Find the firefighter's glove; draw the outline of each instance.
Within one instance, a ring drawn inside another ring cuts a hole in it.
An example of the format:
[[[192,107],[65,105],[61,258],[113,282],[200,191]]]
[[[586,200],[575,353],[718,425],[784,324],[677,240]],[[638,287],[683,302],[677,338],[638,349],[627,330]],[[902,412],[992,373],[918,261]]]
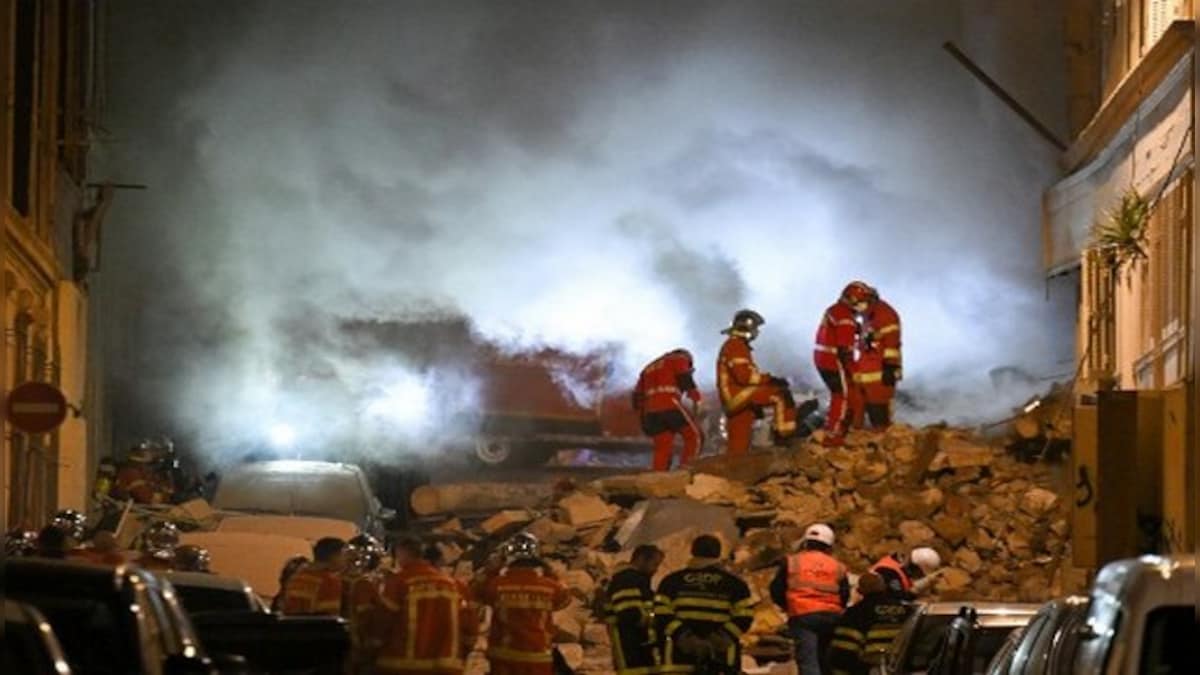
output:
[[[882,377],[883,384],[889,387],[894,387],[899,379],[898,376],[898,369],[892,366],[884,366]]]

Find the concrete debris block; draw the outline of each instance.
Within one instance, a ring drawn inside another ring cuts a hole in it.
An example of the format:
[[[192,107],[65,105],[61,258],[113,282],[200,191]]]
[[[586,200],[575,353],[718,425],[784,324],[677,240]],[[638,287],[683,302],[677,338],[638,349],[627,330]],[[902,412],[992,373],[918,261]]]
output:
[[[852,469],[858,460],[858,453],[856,453],[844,448],[837,448],[830,451],[826,457],[827,463],[836,469],[845,471]]]
[[[687,488],[691,481],[691,475],[688,471],[679,470],[668,472],[647,472],[636,474],[610,477],[593,481],[591,485],[595,491],[610,497],[636,497],[645,499],[658,498],[683,497]]]
[[[1033,516],[1043,516],[1053,511],[1057,506],[1060,498],[1054,492],[1041,488],[1036,487],[1027,491],[1020,499],[1020,507],[1023,512]]]
[[[544,516],[534,521],[527,526],[524,531],[537,537],[539,541],[548,544],[560,544],[571,541],[577,537],[578,533],[574,526],[564,523],[560,523]]]
[[[890,470],[886,462],[879,460],[861,460],[854,465],[853,472],[853,476],[857,481],[869,484],[879,482],[889,475]]]
[[[563,512],[565,520],[568,524],[575,526],[583,526],[600,523],[613,519],[620,510],[616,507],[609,504],[600,497],[595,495],[576,492],[560,500],[557,505]]]
[[[901,522],[899,529],[906,550],[915,547],[928,545],[932,543],[936,535],[930,527],[919,521],[911,520]]]
[[[593,622],[586,625],[583,632],[582,640],[585,645],[609,645],[611,641],[607,625],[602,623]]]
[[[692,482],[686,489],[687,496],[698,501],[711,504],[736,504],[746,499],[746,486],[712,474],[698,473],[693,476]]]
[[[954,567],[948,567],[941,570],[936,582],[935,588],[937,592],[944,595],[966,591],[970,586],[974,577],[965,570]]]
[[[546,483],[523,484],[519,483],[481,483],[423,485],[413,491],[410,501],[413,510],[419,517],[444,513],[475,513],[492,512],[505,509],[533,508],[550,499],[554,487]]]
[[[1031,539],[1028,533],[1019,529],[1015,529],[1009,533],[1005,539],[1006,548],[1008,552],[1019,557],[1028,557],[1033,551]]]
[[[592,576],[586,571],[579,569],[573,569],[566,572],[560,579],[571,591],[585,602],[590,602],[596,590],[596,583]]]
[[[990,466],[997,454],[989,447],[976,444],[964,439],[952,436],[942,436],[938,443],[938,453],[930,465],[930,470],[940,470],[945,468],[958,469]]]
[[[882,518],[877,516],[863,515],[851,519],[851,532],[860,542],[865,543],[873,542],[882,538],[888,531],[888,522]]]
[[[806,527],[812,523],[821,521],[825,515],[829,514],[833,510],[827,499],[823,499],[814,494],[790,495],[778,504],[778,512],[777,521],[791,523],[801,527]]]
[[[498,533],[524,525],[530,522],[533,518],[532,514],[525,510],[505,510],[497,513],[485,520],[479,525],[479,529],[489,535],[494,535]]]
[[[779,607],[769,600],[765,600],[756,606],[752,625],[747,633],[755,635],[768,635],[773,634],[780,628],[787,624],[787,616]]]
[[[830,499],[836,491],[831,481],[827,480],[818,480],[811,483],[811,491],[813,495],[826,500]]]
[[[457,564],[462,557],[463,553],[463,549],[457,544],[453,542],[439,542],[435,545],[441,554],[444,564],[452,566]]]
[[[552,614],[552,621],[555,631],[555,641],[562,643],[576,643],[581,640],[586,620],[586,612],[581,611],[581,606],[574,602],[566,608]]]
[[[221,518],[204,498],[196,498],[177,505],[172,506],[166,515],[166,520],[187,522],[191,521],[203,529],[213,529]]]
[[[915,446],[911,444],[902,444],[891,450],[891,455],[894,461],[899,464],[908,465],[912,464],[915,460],[918,454]]]
[[[966,542],[968,546],[977,551],[989,552],[993,550],[996,544],[994,537],[985,530],[981,528],[977,528],[968,533]]]
[[[1070,530],[1070,525],[1068,520],[1064,518],[1058,518],[1050,526],[1051,531],[1060,537],[1066,537]]]
[[[975,551],[969,548],[960,548],[956,550],[952,559],[955,566],[964,570],[972,574],[979,572],[983,565],[983,561]]]
[[[735,511],[729,507],[705,504],[689,499],[667,499],[663,500],[650,500],[636,506],[624,525],[637,516],[639,522],[626,535],[622,545],[626,552],[641,544],[655,544],[665,549],[662,542],[667,538],[681,532],[688,533],[686,543],[681,544],[684,550],[690,550],[691,539],[700,534],[712,534],[722,541],[727,552],[740,541],[739,530],[734,517]],[[670,558],[664,566],[669,567]]]
[[[441,523],[432,529],[435,533],[446,534],[460,535],[464,533],[464,529],[461,521],[458,517],[453,517]]]
[[[967,518],[950,516],[942,514],[935,517],[932,522],[932,526],[937,535],[952,546],[959,546],[975,528]]]
[[[582,667],[584,663],[584,649],[581,644],[573,643],[567,644],[558,644],[556,647],[566,663],[572,670],[576,670]]]

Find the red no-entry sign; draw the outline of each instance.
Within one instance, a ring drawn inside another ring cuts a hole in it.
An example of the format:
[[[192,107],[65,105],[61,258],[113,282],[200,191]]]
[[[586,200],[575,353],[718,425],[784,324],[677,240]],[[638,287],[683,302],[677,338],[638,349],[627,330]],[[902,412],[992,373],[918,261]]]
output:
[[[38,434],[50,432],[62,424],[67,415],[68,407],[65,397],[57,388],[49,384],[40,382],[27,382],[16,387],[8,395],[5,407],[6,419],[17,429],[30,434]]]

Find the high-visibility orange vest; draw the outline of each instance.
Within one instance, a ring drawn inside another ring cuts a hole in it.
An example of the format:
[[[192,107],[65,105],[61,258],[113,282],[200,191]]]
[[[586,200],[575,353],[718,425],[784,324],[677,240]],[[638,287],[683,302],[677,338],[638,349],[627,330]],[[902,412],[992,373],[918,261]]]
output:
[[[842,612],[844,608],[841,597],[842,582],[846,577],[846,568],[830,555],[819,551],[802,551],[787,557],[787,593],[788,615],[794,617],[819,612]]]
[[[375,661],[376,672],[393,674],[437,673],[447,675],[460,675],[464,668],[462,636],[475,628],[462,625],[468,618],[464,613],[465,602],[457,582],[426,561],[418,561],[406,565],[385,580],[380,599],[383,608],[379,616],[383,644]]]
[[[911,579],[899,561],[890,555],[881,559],[871,567],[871,572],[878,572],[881,570],[889,570],[895,573],[899,580],[901,585],[901,589],[906,592],[911,591],[913,584]]]

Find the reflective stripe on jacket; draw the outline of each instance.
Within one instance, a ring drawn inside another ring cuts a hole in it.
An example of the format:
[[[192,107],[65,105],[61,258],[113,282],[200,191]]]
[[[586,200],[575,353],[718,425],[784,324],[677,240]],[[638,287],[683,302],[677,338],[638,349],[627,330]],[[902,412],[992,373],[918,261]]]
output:
[[[473,633],[473,627],[463,625],[465,621],[474,621],[473,615],[464,611],[466,604],[458,583],[424,560],[408,564],[386,578],[380,597],[381,609],[378,620],[382,644],[375,661],[376,671],[383,673],[444,673],[454,675],[462,672],[464,667],[462,641],[465,634]]]
[[[819,370],[838,370],[844,366],[841,357],[854,349],[859,326],[854,311],[847,305],[839,301],[828,308],[823,315],[815,338],[814,363]]]
[[[340,615],[342,611],[343,589],[342,578],[335,571],[307,566],[295,572],[288,581],[282,593],[284,597],[280,607],[284,615],[301,614]]]
[[[552,613],[569,605],[569,592],[560,582],[542,574],[536,568],[516,567],[488,580],[481,593],[481,600],[493,608],[493,613],[487,653],[489,658],[513,663],[552,664],[552,650],[554,631]]]
[[[749,403],[757,387],[765,382],[765,377],[759,370],[753,359],[751,347],[745,339],[737,336],[730,336],[724,343],[720,351],[717,362],[717,381],[720,400],[724,410],[728,413],[738,412]]]

